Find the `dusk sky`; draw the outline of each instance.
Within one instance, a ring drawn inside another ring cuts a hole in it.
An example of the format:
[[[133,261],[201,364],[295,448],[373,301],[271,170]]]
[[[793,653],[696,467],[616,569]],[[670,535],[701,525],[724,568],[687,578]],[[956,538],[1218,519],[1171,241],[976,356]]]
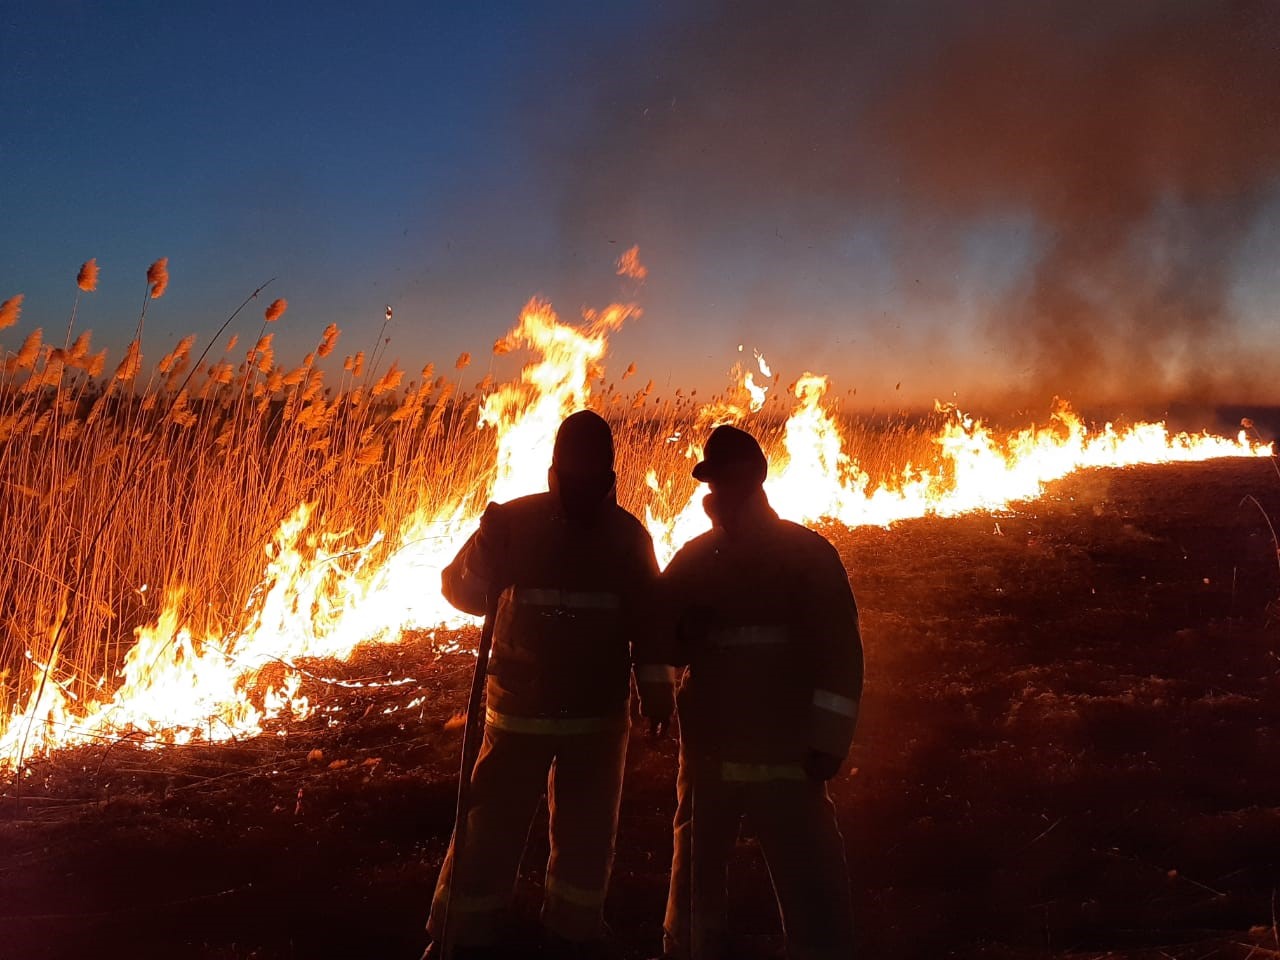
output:
[[[1280,281],[1280,10],[1274,2],[984,3],[560,3],[172,4],[10,0],[0,13],[0,298],[25,293],[22,324],[0,335],[8,350],[31,328],[62,329],[72,304],[79,263],[96,256],[102,284],[81,302],[81,320],[114,355],[134,330],[150,261],[169,256],[170,289],[149,307],[143,353],[152,361],[188,332],[207,335],[262,281],[291,304],[277,334],[280,358],[300,357],[331,320],[345,332],[338,354],[372,347],[389,303],[391,350],[410,369],[471,351],[484,371],[490,347],[533,294],[550,298],[564,317],[626,295],[645,311],[612,340],[611,369],[633,362],[659,389],[723,387],[740,343],[763,350],[786,381],[812,368],[871,405],[1007,396],[1047,405],[1054,393],[1101,401],[1190,398],[1280,401],[1275,348]],[[651,275],[639,288],[614,276],[613,259],[636,243]]]

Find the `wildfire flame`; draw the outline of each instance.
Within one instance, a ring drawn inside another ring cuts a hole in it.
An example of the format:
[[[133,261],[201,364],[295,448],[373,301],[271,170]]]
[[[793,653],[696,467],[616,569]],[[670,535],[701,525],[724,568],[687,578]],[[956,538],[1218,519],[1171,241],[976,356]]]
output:
[[[497,432],[497,469],[491,499],[501,502],[531,492],[531,483],[544,476],[550,461],[547,454],[559,423],[570,414],[587,407],[591,382],[599,377],[609,334],[638,312],[636,306],[615,304],[598,313],[587,314],[585,327],[579,329],[561,323],[549,304],[534,299],[526,306],[516,327],[494,347],[496,352],[505,353],[522,346],[540,352],[542,359],[523,368],[519,384],[504,386],[488,396],[482,405],[479,426],[493,426]]]
[[[600,378],[609,334],[639,312],[635,306],[614,304],[576,326],[562,323],[549,304],[534,299],[525,307],[515,328],[495,345],[495,354],[526,348],[536,355],[515,381],[484,396],[475,428],[492,433],[495,462],[487,489],[458,491],[442,510],[413,512],[393,531],[379,532],[365,543],[351,543],[348,535],[314,530],[313,503],[300,503],[267,544],[261,581],[244,603],[243,626],[224,635],[198,636],[181,621],[182,589],[170,590],[153,625],[138,629],[115,685],[102,678],[98,701],[78,700],[56,662],[41,665],[27,699],[0,720],[0,767],[62,747],[116,737],[136,737],[145,744],[224,740],[258,734],[264,721],[283,714],[304,718],[315,708],[300,693],[304,677],[297,665],[303,658],[347,656],[361,642],[395,642],[404,630],[459,626],[474,621],[450,607],[436,591],[441,571],[473,529],[488,499],[501,501],[542,489],[554,432],[564,417],[591,404],[590,384]],[[1170,434],[1162,422],[1091,431],[1064,403],[1054,411],[1050,425],[996,437],[986,426],[952,409],[935,441],[939,464],[924,470],[905,464],[897,481],[874,483],[855,458],[826,399],[827,378],[806,372],[793,387],[795,403],[770,466],[767,494],[781,515],[804,523],[830,518],[849,526],[890,524],[907,518],[1001,508],[1042,494],[1045,484],[1080,468],[1275,455],[1269,445],[1208,435]],[[710,527],[696,494],[677,506],[651,471],[646,521],[664,565],[682,544]],[[768,388],[747,372],[738,384],[748,402],[704,406],[694,433],[718,422],[741,422],[762,410]],[[757,351],[758,371],[769,380],[774,372]],[[250,696],[270,667],[274,682]],[[689,444],[686,456],[700,456],[700,449]]]

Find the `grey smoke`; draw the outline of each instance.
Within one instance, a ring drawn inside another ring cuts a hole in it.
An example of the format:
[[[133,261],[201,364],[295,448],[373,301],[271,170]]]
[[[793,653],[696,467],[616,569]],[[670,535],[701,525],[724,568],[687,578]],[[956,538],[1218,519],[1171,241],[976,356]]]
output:
[[[609,57],[589,79],[596,87],[594,119],[562,186],[567,241],[606,225],[620,236],[692,233],[750,214],[804,236],[809,247],[829,243],[860,218],[893,223],[901,275],[925,280],[945,257],[949,225],[1005,216],[1031,216],[1039,239],[1029,281],[996,308],[984,334],[1017,356],[1027,393],[1066,392],[1088,398],[1228,395],[1243,388],[1249,365],[1242,362],[1226,297],[1234,256],[1280,176],[1280,5],[1270,0],[1133,0],[1123,3],[980,2],[747,2],[680,5],[632,57]]]

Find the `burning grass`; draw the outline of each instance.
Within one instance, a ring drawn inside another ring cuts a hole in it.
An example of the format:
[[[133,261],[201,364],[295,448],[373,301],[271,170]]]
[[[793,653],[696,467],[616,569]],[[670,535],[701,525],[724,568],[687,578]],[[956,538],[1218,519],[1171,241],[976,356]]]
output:
[[[564,415],[589,404],[616,425],[621,502],[647,520],[664,559],[705,525],[688,471],[701,437],[714,422],[748,421],[773,460],[770,495],[783,514],[809,523],[828,517],[850,527],[998,507],[1040,494],[1044,484],[1083,466],[1268,454],[1270,449],[1239,439],[1169,434],[1160,423],[1093,431],[1061,405],[1046,425],[999,434],[949,408],[926,418],[862,419],[841,415],[822,377],[805,373],[787,390],[758,353],[752,372],[739,371],[727,393],[703,403],[692,395],[654,396],[652,382],[631,392],[606,378],[607,335],[639,311],[628,303],[586,312],[580,325],[563,324],[548,304],[533,300],[494,352],[526,351],[531,357],[514,383],[471,382],[466,354],[444,375],[429,362],[415,375],[385,355],[386,343],[330,361],[342,334],[332,325],[295,367],[278,363],[269,327],[288,306],[278,298],[242,330],[239,309],[202,348],[191,335],[152,365],[142,349],[144,313],[170,282],[166,260],[151,265],[137,333],[113,368],[72,320],[58,346],[34,329],[5,360],[0,385],[0,520],[6,533],[4,577],[0,584],[0,765],[11,767],[53,748],[103,739],[175,744],[242,738],[278,716],[309,717],[318,707],[300,665],[307,658],[348,656],[361,642],[396,642],[404,632],[465,624],[434,590],[439,574],[489,498],[504,499],[541,487],[553,430]],[[6,326],[20,321],[20,296],[0,307]],[[81,294],[96,286],[96,263],[77,277]]]

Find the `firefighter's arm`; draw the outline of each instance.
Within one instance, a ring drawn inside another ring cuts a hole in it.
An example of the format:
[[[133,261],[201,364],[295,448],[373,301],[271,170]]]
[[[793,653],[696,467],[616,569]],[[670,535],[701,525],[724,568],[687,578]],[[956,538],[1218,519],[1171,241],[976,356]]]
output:
[[[646,532],[640,539],[635,588],[632,594],[632,610],[630,619],[633,627],[632,644],[633,667],[640,700],[641,715],[651,721],[655,733],[661,731],[669,721],[675,707],[674,694],[675,669],[670,665],[669,644],[665,640],[659,592],[659,572],[651,538]]]
[[[467,541],[454,559],[442,572],[442,591],[445,599],[458,609],[479,616],[488,613],[488,600],[491,588],[496,588],[506,544],[506,519],[499,504],[490,503],[482,516],[479,528]]]
[[[690,547],[686,547],[677,553],[660,576],[657,608],[659,625],[658,634],[662,648],[662,660],[678,670],[689,665],[693,651],[704,641],[709,630],[710,614],[702,603],[692,570],[699,564]]]
[[[834,548],[827,544],[820,563],[815,563],[810,593],[811,629],[814,642],[813,685],[809,731],[809,749],[828,758],[824,771],[830,779],[847,757],[856,728],[863,683],[864,662],[857,607],[847,574]],[[815,765],[824,767],[820,759]]]

